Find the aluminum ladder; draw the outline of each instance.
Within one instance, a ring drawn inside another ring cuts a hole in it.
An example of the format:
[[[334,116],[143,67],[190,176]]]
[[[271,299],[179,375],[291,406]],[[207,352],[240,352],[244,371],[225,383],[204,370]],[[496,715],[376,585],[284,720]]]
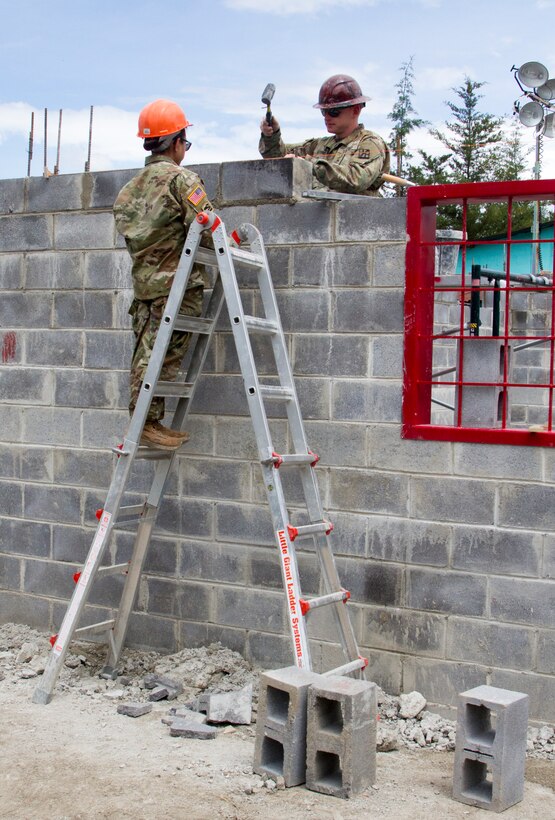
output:
[[[262,237],[255,227],[247,223],[231,234],[237,245],[244,241],[250,250],[230,246],[222,220],[212,212],[200,212],[190,228],[128,431],[122,444],[113,449],[117,463],[103,509],[96,512],[99,522],[84,567],[74,578],[76,586],[58,634],[51,638],[52,649],[46,667],[33,696],[33,703],[48,704],[72,640],[105,633],[109,649],[102,677],[115,678],[151,537],[169,473],[178,450],[166,451],[138,444],[154,396],[178,397],[171,427],[182,431],[224,301],[226,302],[258,448],[263,477],[279,553],[295,662],[297,666],[312,669],[306,621],[309,611],[329,604],[333,609],[346,663],[324,674],[354,674],[363,678],[367,660],[359,655],[353,628],[345,605],[350,595],[340,584],[329,536],[334,526],[324,518],[315,471],[318,456],[309,451]],[[122,572],[126,578],[116,616],[100,622],[78,627],[95,579]],[[203,317],[189,317],[179,313],[191,269],[196,262],[217,268],[215,282]],[[312,538],[321,569],[325,594],[309,599],[304,598],[300,586],[294,540]],[[185,381],[165,382],[159,378],[168,345],[174,329],[193,333]],[[151,488],[144,502],[124,507],[122,501],[135,459],[148,459],[156,462]],[[295,526],[290,522],[281,479],[281,469],[298,469],[305,498],[307,523]],[[276,400],[285,404],[293,452],[279,455],[273,446],[264,401]],[[245,316],[234,264],[256,269],[264,317]],[[138,526],[130,562],[123,564],[101,565],[113,529],[119,527]],[[260,384],[250,337],[261,333],[271,340],[278,378],[277,383]],[[199,247],[204,230],[212,231],[214,252]]]

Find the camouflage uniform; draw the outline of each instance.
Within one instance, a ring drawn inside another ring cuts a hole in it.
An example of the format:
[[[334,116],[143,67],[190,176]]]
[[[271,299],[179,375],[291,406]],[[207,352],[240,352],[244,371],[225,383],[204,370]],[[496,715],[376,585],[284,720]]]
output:
[[[380,136],[359,124],[351,134],[344,138],[333,136],[311,139],[299,144],[284,144],[279,130],[270,137],[262,135],[259,144],[259,150],[264,159],[282,157],[289,153],[309,160],[313,166],[313,188],[334,190],[338,192],[376,196],[382,184],[379,179],[382,173],[390,173],[390,155],[388,147]]]
[[[114,215],[118,232],[124,236],[127,248],[132,258],[132,274],[134,298],[129,311],[136,340],[130,372],[130,413],[134,409],[173,281],[173,275],[178,266],[188,229],[200,210],[213,210],[200,179],[196,174],[178,165],[166,155],[156,154],[146,158],[145,168],[120,190],[114,206]],[[159,377],[164,380],[174,380],[190,341],[191,333],[174,332]],[[201,314],[204,280],[203,267],[196,264],[192,268],[180,313],[196,316]],[[146,420],[152,421],[162,419],[164,415],[164,398],[154,397]],[[213,247],[211,235],[203,234],[201,244],[206,247]]]

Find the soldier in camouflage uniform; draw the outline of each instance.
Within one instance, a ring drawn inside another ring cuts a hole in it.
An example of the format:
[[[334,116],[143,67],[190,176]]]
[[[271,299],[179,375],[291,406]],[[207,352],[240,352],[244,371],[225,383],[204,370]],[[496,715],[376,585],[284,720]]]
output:
[[[334,75],[324,82],[319,92],[319,101],[314,107],[320,109],[325,119],[326,128],[333,136],[310,139],[300,144],[286,144],[282,141],[279,123],[274,117],[269,125],[265,118],[261,123],[261,136],[259,150],[264,159],[288,156],[302,157],[313,164],[313,188],[337,191],[347,193],[374,196],[378,195],[382,182],[381,175],[390,171],[390,152],[382,138],[358,122],[361,110],[370,98],[364,96],[358,83],[349,75]]]
[[[139,136],[144,139],[144,148],[151,152],[143,169],[120,191],[113,208],[118,232],[124,236],[131,257],[134,298],[129,311],[135,336],[135,344],[130,375],[130,414],[134,410],[184,244],[188,228],[200,210],[212,210],[201,180],[196,174],[180,166],[190,145],[186,138],[186,127],[190,125],[178,104],[165,100],[157,100],[145,107],[139,117]],[[182,445],[189,437],[188,432],[181,433],[164,426],[160,422],[164,415],[164,398],[156,397],[152,400],[140,443],[169,451]],[[189,344],[191,333],[175,331],[172,336],[160,375],[161,380],[174,380]],[[202,266],[193,265],[180,313],[196,316],[201,314],[204,279]],[[204,233],[200,244],[213,248],[211,236]]]

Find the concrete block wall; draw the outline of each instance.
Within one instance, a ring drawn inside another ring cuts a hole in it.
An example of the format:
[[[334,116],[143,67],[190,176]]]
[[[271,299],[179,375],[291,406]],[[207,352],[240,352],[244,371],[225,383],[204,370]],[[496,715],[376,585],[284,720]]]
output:
[[[198,169],[230,230],[244,220],[258,225],[266,241],[311,447],[321,456],[318,473],[325,507],[335,525],[333,544],[342,581],[351,592],[350,611],[362,652],[369,657],[369,677],[391,693],[420,689],[431,703],[455,707],[458,692],[483,684],[529,693],[531,719],[555,721],[555,484],[555,454],[547,449],[406,440],[400,438],[402,377],[405,217],[403,200],[324,202],[301,198],[310,184],[310,167],[297,159],[202,166]],[[132,171],[0,181],[0,617],[56,632],[73,588],[72,576],[86,556],[114,466],[110,447],[121,441],[127,422],[127,378],[132,342],[127,310],[131,298],[128,256],[114,229],[110,206]],[[237,363],[225,321],[216,339],[191,420],[192,440],[171,478],[131,624],[128,643],[168,651],[219,640],[269,669],[292,664],[279,565]],[[315,672],[335,664],[340,655],[325,611],[311,626]],[[110,576],[95,588],[91,619],[107,611],[120,580]],[[310,548],[298,552],[304,592],[317,593],[320,582]],[[118,532],[105,559],[121,561],[131,552],[132,535]],[[286,445],[286,422],[278,409],[271,421],[278,447]],[[129,496],[140,498],[148,473],[136,477]],[[246,302],[256,302],[251,277],[242,278]]]

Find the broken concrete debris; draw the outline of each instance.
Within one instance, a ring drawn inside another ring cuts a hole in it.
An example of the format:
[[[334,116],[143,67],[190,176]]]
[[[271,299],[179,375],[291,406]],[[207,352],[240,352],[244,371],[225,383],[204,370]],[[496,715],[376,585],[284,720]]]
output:
[[[175,718],[170,727],[170,735],[173,737],[180,737],[200,739],[214,739],[220,731],[216,727],[190,721],[186,719]]]
[[[151,703],[128,703],[118,705],[117,709],[117,713],[120,714],[135,718],[140,717],[151,712],[153,707]]]
[[[208,723],[229,723],[237,725],[250,725],[252,717],[252,702],[253,688],[251,683],[239,691],[222,693],[206,693],[196,698],[195,710],[206,713]]]

